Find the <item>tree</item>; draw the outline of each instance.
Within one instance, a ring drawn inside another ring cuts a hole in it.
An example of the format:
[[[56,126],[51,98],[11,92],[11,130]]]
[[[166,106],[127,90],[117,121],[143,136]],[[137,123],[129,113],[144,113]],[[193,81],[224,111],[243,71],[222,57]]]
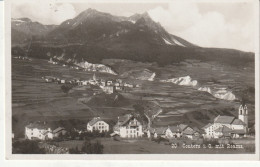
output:
[[[81,153],[78,148],[78,146],[74,147],[76,148],[70,148],[69,151],[70,154],[81,154]]]
[[[98,141],[97,140],[94,144],[92,143],[91,143],[89,139],[86,139],[83,144],[81,152],[82,151],[83,153],[92,154],[102,154],[103,152],[104,146]]]
[[[45,154],[45,150],[44,149],[39,147],[38,142],[38,141],[25,140],[23,141],[17,141],[12,144],[12,150],[13,154]]]
[[[66,85],[62,85],[61,88],[63,92],[67,94],[73,87],[71,84],[64,84]]]

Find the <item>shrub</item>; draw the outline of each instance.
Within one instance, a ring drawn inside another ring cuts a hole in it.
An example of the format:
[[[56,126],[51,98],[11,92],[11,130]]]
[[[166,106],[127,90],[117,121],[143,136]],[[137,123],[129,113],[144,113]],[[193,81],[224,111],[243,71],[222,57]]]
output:
[[[12,150],[13,154],[45,154],[45,153],[44,149],[39,147],[38,142],[38,141],[25,140],[23,141],[17,141],[12,144]]]
[[[211,140],[203,140],[203,144],[207,145],[210,144],[212,145],[210,146],[214,146],[213,147],[220,144],[218,141],[219,140],[213,139],[209,139]]]
[[[64,84],[66,85],[62,85],[61,88],[64,93],[68,93],[73,87],[73,85],[69,84]]]
[[[102,154],[103,152],[104,146],[98,141],[94,142],[96,143],[91,143],[90,140],[85,140],[84,144],[83,142],[82,151],[81,149],[82,153],[93,154]]]
[[[81,153],[78,148],[77,146],[74,148],[70,148],[69,151],[70,154],[81,154]]]

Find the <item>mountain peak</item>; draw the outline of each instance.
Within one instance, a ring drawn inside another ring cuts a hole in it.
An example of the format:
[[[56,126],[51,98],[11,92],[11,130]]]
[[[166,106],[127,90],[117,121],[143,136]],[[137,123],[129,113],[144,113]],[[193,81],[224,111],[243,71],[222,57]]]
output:
[[[151,19],[151,18],[148,12],[147,11],[145,12],[142,14],[141,13],[142,17]]]
[[[150,23],[150,22],[154,22],[148,13],[149,12],[145,12],[141,14],[135,14],[129,17],[129,19],[135,22],[139,20],[142,20],[142,23],[144,21]]]
[[[85,10],[84,13],[97,13],[99,12],[95,9],[89,8]]]

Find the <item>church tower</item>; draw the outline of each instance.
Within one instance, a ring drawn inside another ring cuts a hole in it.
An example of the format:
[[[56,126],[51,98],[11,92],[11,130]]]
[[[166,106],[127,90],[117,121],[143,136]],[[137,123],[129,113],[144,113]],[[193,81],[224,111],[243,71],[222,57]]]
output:
[[[248,110],[246,105],[244,104],[245,105],[240,105],[239,110],[238,116],[239,114],[238,118],[246,124],[246,127],[248,127]]]

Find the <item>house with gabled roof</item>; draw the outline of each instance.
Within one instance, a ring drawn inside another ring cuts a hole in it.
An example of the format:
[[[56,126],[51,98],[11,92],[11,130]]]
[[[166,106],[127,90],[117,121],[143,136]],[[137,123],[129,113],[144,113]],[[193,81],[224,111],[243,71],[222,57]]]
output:
[[[182,135],[182,130],[179,126],[179,125],[175,126],[168,126],[165,133],[166,138],[180,138]]]
[[[67,132],[65,128],[63,127],[59,127],[57,128],[52,131],[53,135],[53,137],[59,137],[65,135]]]
[[[196,127],[191,128],[191,127],[188,126],[188,127],[183,130],[182,132],[182,136],[186,137],[190,139],[198,138],[200,136],[200,132],[198,128]]]
[[[228,127],[224,125],[223,126],[218,128],[215,130],[215,134],[217,137],[218,138],[222,137],[226,138],[230,138],[231,137],[231,133],[229,133],[233,130]]]
[[[45,122],[41,123],[43,122],[36,122],[34,123],[30,123],[30,124],[25,126],[25,138],[30,140],[34,140],[34,139],[38,140],[42,140],[53,139],[53,137],[54,137],[51,129],[50,126],[48,126]]]
[[[248,124],[247,119],[248,121],[247,115],[248,113],[246,105],[245,104],[243,108],[242,104],[239,108],[239,114],[238,120],[236,117],[232,116],[228,116],[222,115],[224,116],[219,115],[214,119],[213,123],[210,123],[203,127],[202,129],[205,131],[204,138],[214,138],[229,137],[236,138],[245,136],[247,134]]]
[[[114,133],[119,135],[120,137],[125,138],[138,138],[143,136],[143,126],[139,120],[134,116],[131,114],[127,114],[123,116],[119,116],[118,119],[117,123],[114,127]]]
[[[104,121],[104,120],[99,117],[95,117],[90,121],[88,122],[87,127],[87,131],[93,132],[94,131],[99,131],[100,133],[103,132],[108,132],[109,130],[109,124]]]
[[[154,138],[156,138],[161,137],[166,138],[166,135],[167,127],[156,127],[158,128],[154,128],[153,134],[152,132]]]

